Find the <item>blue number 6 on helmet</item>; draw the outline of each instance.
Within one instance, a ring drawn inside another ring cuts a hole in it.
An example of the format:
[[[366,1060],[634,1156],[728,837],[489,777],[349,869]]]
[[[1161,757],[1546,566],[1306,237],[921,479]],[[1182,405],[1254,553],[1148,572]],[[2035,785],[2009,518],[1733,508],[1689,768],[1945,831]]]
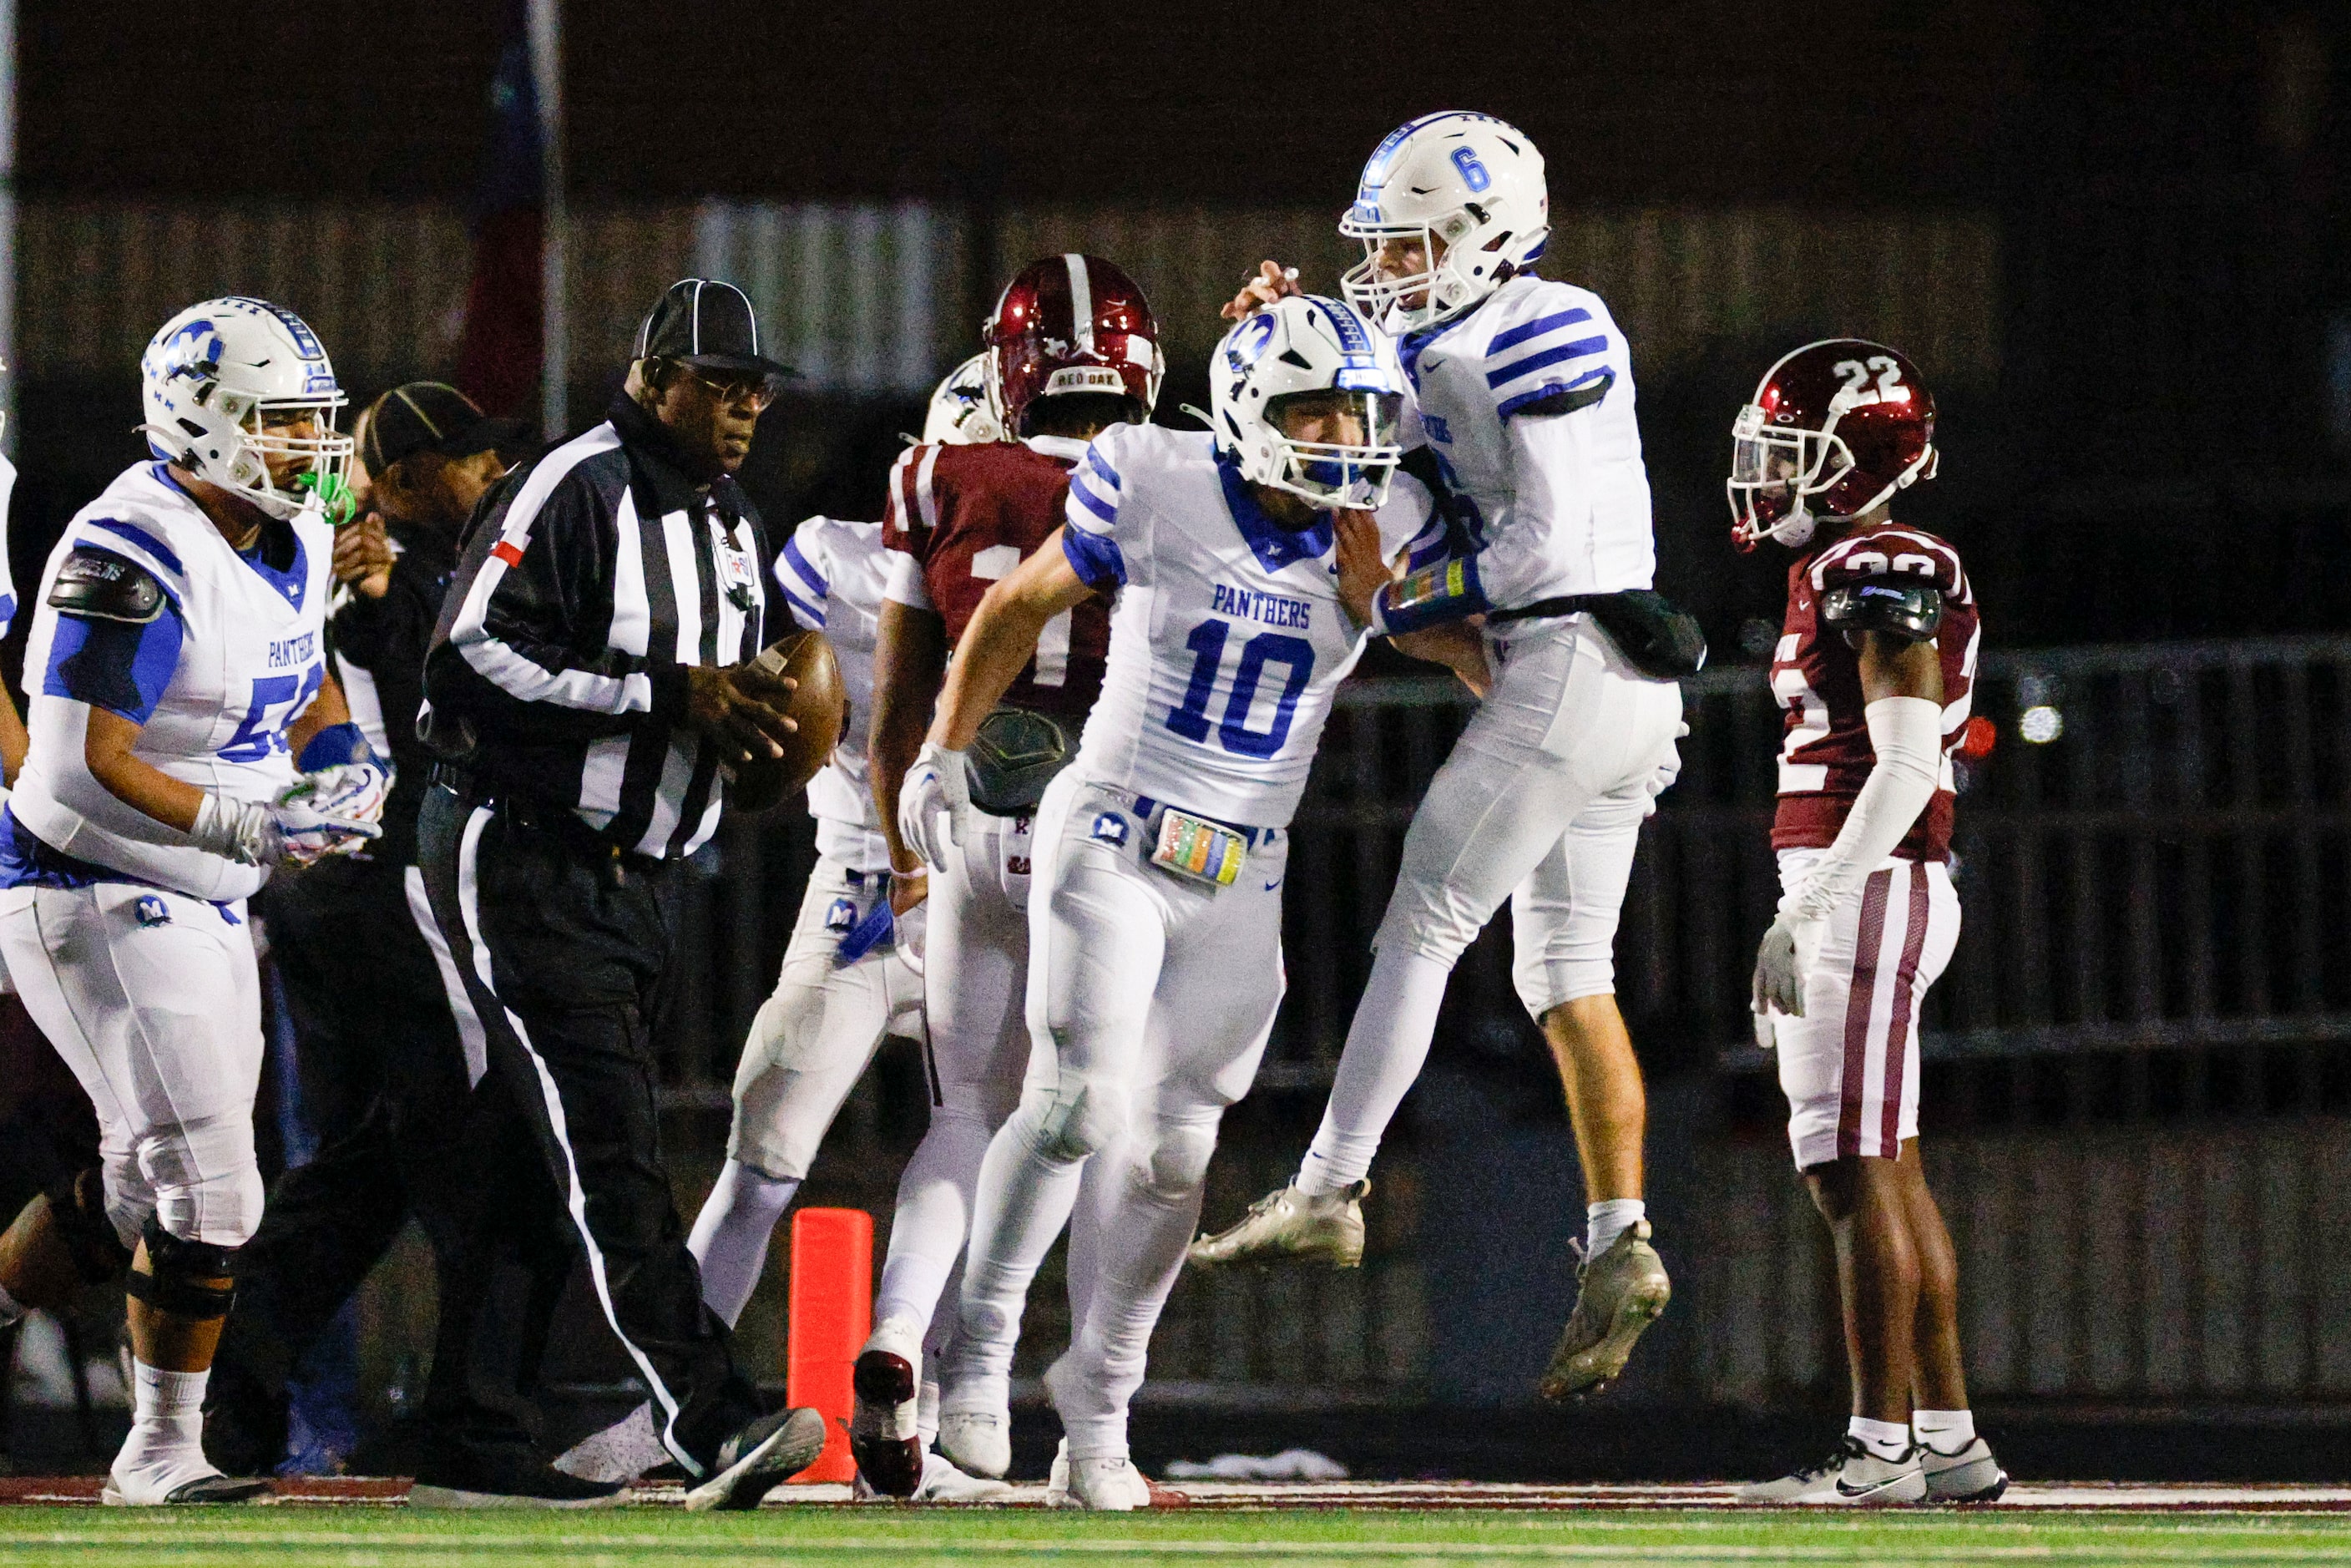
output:
[[[1452,150],[1451,160],[1463,177],[1470,192],[1474,193],[1485,192],[1491,183],[1491,178],[1472,147],[1464,145]]]

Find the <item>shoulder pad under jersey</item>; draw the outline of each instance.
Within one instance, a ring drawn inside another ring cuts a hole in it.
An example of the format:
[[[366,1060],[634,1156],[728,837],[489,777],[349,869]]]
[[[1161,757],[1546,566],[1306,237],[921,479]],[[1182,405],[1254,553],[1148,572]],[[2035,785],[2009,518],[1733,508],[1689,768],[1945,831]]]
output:
[[[1934,638],[1941,618],[1943,594],[1939,588],[1917,579],[1880,576],[1839,583],[1823,592],[1819,602],[1823,624],[1844,632],[1875,632],[1916,643]]]
[[[120,554],[89,545],[76,546],[60,567],[48,597],[49,605],[67,614],[139,624],[150,623],[160,615],[168,599],[162,584],[148,570]]]

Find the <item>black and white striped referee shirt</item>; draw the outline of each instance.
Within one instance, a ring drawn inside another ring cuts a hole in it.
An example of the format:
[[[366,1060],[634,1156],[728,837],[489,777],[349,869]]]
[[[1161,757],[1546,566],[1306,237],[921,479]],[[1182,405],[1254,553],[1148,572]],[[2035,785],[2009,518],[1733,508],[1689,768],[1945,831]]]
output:
[[[623,396],[601,423],[508,476],[474,520],[425,662],[425,731],[435,747],[471,772],[486,791],[527,796],[549,806],[568,807],[608,842],[652,857],[690,855],[716,830],[724,788],[716,750],[685,724],[688,666],[737,664],[763,646],[765,546],[757,513],[731,478],[721,478],[700,497],[671,456],[666,431]]]

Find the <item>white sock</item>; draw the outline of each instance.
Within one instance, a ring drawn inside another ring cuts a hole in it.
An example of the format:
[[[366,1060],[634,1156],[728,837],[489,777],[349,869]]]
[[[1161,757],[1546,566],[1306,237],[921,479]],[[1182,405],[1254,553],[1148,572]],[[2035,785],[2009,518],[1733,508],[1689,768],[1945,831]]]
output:
[[[1425,1064],[1451,968],[1450,964],[1393,946],[1381,947],[1353,1019],[1322,1121],[1301,1167],[1296,1185],[1307,1196],[1327,1196],[1366,1176],[1383,1134]]]
[[[1890,1461],[1898,1461],[1908,1455],[1912,1447],[1910,1427],[1907,1424],[1885,1422],[1855,1416],[1848,1420],[1848,1435],[1858,1441],[1876,1457]]]
[[[978,1174],[989,1143],[989,1130],[975,1113],[952,1107],[934,1107],[929,1127],[905,1167],[899,1181],[889,1245],[874,1309],[876,1322],[896,1316],[930,1323],[940,1308],[948,1281],[963,1254]]]
[[[1957,1452],[1974,1441],[1977,1434],[1971,1410],[1949,1411],[1916,1409],[1913,1413],[1912,1427],[1917,1441],[1947,1455]]]
[[[730,1328],[734,1326],[760,1279],[774,1228],[801,1185],[799,1177],[774,1177],[731,1158],[725,1163],[713,1189],[696,1218],[687,1245],[700,1266],[704,1301]]]
[[[944,1410],[1002,1412],[1008,1400],[1010,1369],[1028,1291],[1045,1256],[1072,1214],[1084,1161],[1048,1155],[1040,1146],[1050,1143],[1040,1130],[1046,1104],[1038,1097],[1027,1095],[989,1145],[977,1189],[956,1335],[941,1368]]]
[[[1646,1202],[1640,1198],[1618,1198],[1602,1200],[1589,1204],[1587,1209],[1586,1257],[1597,1258],[1625,1231],[1646,1218]]]
[[[190,1373],[165,1371],[134,1359],[134,1417],[131,1427],[110,1469],[114,1481],[134,1496],[159,1497],[189,1481],[217,1473],[204,1455],[202,1445],[202,1405],[209,1376],[208,1370]]]

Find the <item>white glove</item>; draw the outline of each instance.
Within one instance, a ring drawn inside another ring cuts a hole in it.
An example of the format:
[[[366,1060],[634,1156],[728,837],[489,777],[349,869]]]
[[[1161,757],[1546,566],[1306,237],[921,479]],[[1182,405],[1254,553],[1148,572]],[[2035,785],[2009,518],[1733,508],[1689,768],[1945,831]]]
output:
[[[894,946],[897,955],[913,973],[920,977],[924,972],[927,916],[927,902],[893,915]]]
[[[280,800],[299,798],[323,815],[380,824],[394,776],[392,768],[382,760],[372,758],[367,760],[332,767],[300,776]]]
[[[1820,954],[1826,933],[1826,922],[1783,912],[1777,915],[1761,943],[1754,972],[1751,1006],[1755,1014],[1767,1016],[1770,1009],[1788,1017],[1804,1017],[1805,979],[1819,964]],[[1764,1043],[1759,1030],[1759,1044]]]
[[[1675,784],[1681,770],[1682,761],[1678,748],[1678,740],[1690,735],[1690,727],[1685,722],[1677,725],[1675,744],[1669,747],[1667,754],[1644,785],[1647,797],[1644,811],[1645,819],[1656,813],[1656,798]]]
[[[245,864],[273,866],[285,862],[303,867],[327,856],[354,853],[367,841],[381,836],[376,822],[323,811],[308,799],[311,776],[305,776],[270,802],[242,801],[207,793],[189,834],[193,846]]]
[[[899,828],[903,841],[935,871],[946,868],[947,850],[967,842],[970,809],[964,752],[926,742],[905,776],[899,800]],[[939,821],[942,817],[947,819],[943,831]]]

